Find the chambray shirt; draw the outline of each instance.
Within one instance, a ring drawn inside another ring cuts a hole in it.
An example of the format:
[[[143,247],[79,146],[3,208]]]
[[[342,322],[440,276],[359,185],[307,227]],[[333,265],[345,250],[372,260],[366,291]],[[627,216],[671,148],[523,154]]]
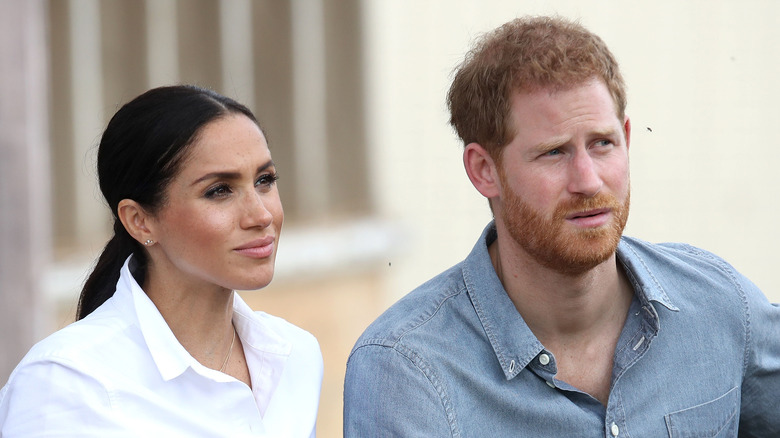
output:
[[[769,303],[756,286],[715,255],[681,243],[656,245],[624,236],[618,246],[617,257],[636,293],[616,348],[610,395],[606,408],[596,399],[556,378],[556,358],[532,333],[508,297],[493,268],[486,247],[496,239],[494,224],[488,226],[467,259],[416,289],[385,312],[359,338],[349,358],[345,383],[344,437],[637,437],[780,437],[780,307]]]
[[[194,359],[177,340],[160,313],[129,272],[130,257],[123,267],[115,294],[87,317],[64,328],[35,345],[12,373],[7,384],[0,391],[0,438],[31,437],[314,437],[323,366],[319,345],[311,334],[279,318],[251,310],[238,294],[234,295],[233,323],[242,342],[252,382],[252,388],[230,376],[204,366]]]

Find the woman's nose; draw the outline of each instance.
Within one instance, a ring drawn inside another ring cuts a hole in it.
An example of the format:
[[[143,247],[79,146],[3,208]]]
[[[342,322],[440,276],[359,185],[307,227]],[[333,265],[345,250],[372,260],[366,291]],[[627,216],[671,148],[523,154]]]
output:
[[[253,190],[252,192],[248,193],[243,203],[244,210],[241,220],[241,224],[242,228],[262,227],[266,227],[272,223],[273,216],[265,204],[262,195]]]

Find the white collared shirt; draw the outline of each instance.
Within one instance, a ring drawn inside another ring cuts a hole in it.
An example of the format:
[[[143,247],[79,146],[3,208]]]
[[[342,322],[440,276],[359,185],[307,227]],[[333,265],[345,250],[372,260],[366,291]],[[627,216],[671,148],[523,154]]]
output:
[[[0,392],[0,437],[76,436],[83,437],[147,436],[174,437],[231,437],[254,436],[285,437],[313,437],[323,371],[322,356],[316,339],[309,333],[277,317],[251,310],[238,294],[234,295],[234,324],[242,342],[251,378],[252,388],[230,376],[200,365],[180,344],[157,309],[129,272],[129,258],[122,269],[115,294],[93,313],[44,339],[32,348],[13,372]]]

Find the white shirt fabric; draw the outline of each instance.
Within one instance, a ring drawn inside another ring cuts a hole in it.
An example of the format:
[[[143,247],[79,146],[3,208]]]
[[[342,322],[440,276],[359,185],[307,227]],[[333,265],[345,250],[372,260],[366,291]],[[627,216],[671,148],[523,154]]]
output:
[[[291,437],[313,437],[323,372],[322,356],[316,339],[309,333],[277,317],[251,310],[238,294],[234,295],[234,325],[243,345],[251,378],[252,388],[230,376],[200,365],[180,344],[155,306],[131,275],[127,260],[122,270],[115,294],[89,316],[62,329],[35,345],[17,366],[0,392],[0,438],[25,437],[241,437],[246,436]]]

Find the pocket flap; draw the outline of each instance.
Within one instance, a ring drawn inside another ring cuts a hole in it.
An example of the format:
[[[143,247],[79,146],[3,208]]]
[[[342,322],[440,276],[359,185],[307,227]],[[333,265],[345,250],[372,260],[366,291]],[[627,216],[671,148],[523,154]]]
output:
[[[736,436],[738,419],[739,395],[738,387],[734,387],[723,395],[711,401],[666,415],[665,419],[670,438],[703,438]]]

